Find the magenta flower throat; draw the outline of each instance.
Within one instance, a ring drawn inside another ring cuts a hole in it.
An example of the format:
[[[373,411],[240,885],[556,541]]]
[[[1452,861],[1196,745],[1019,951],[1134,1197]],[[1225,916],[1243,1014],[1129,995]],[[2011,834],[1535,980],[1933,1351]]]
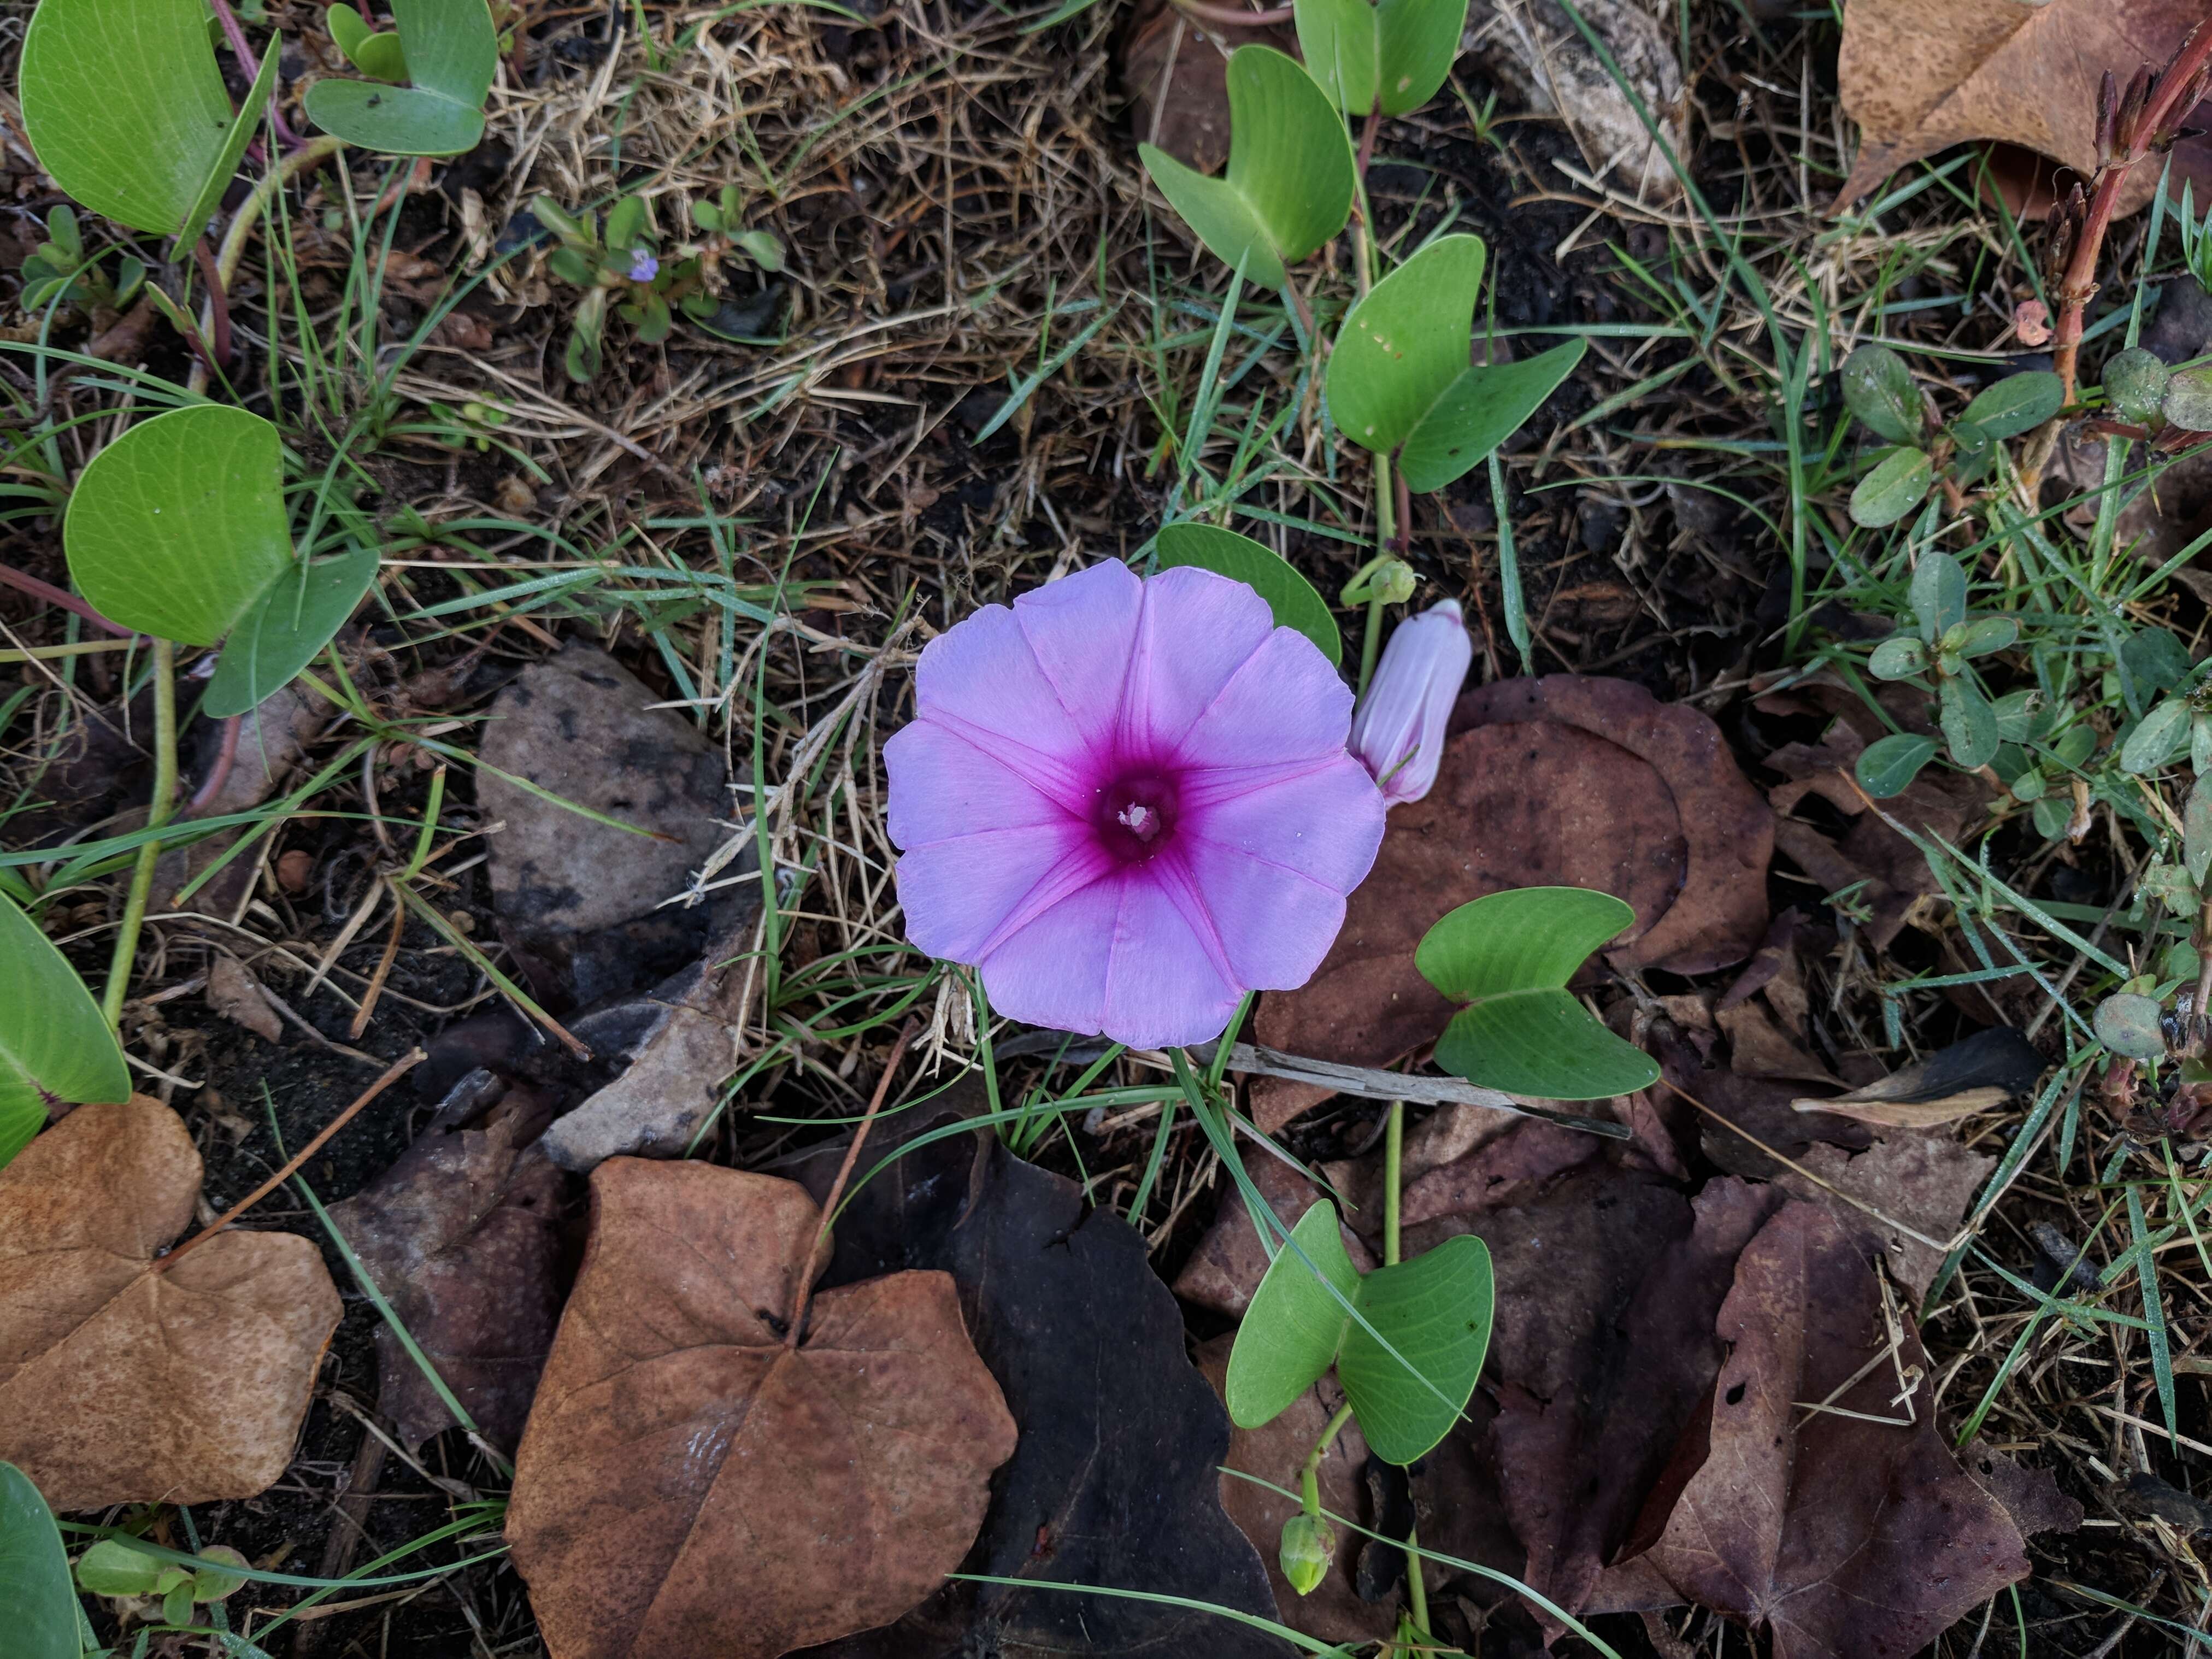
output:
[[[1295,988],[1312,975],[1343,923],[1346,897],[1370,868],[1384,826],[1384,801],[1365,769],[1346,751],[1352,696],[1310,640],[1273,623],[1267,605],[1249,586],[1194,568],[1176,568],[1146,580],[1113,560],[969,617],[925,648],[917,670],[917,717],[888,743],[890,835],[902,850],[896,880],[911,942],[931,956],[978,967],[994,1009],[1015,1019],[1154,1048],[1217,1036],[1246,990]]]

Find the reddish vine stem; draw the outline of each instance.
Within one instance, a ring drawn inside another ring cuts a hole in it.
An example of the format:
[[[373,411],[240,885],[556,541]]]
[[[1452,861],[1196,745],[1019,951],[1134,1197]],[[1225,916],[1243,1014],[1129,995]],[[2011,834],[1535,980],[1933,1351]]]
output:
[[[209,343],[215,368],[228,368],[232,356],[231,323],[226,289],[215,258],[204,236],[194,243],[193,255],[207,286],[212,323],[212,338]]]
[[[228,0],[208,0],[221,23],[229,46],[249,86],[256,77],[258,66],[239,21]],[[287,150],[297,150],[305,142],[288,125],[276,99],[271,96],[271,113],[275,135]],[[252,111],[241,111],[240,118],[252,118]]]
[[[2212,72],[2212,17],[2197,22],[2162,72],[2141,70],[2123,93],[2107,71],[2100,94],[2098,131],[2100,165],[2086,204],[2079,187],[2053,211],[2063,264],[2055,291],[2060,307],[2053,333],[2053,362],[2070,404],[2076,395],[2079,349],[2085,331],[2087,307],[2098,290],[2096,273],[2104,241],[2116,212],[2121,190],[2134,168],[2145,159],[2169,149],[2178,135],[2178,122],[2204,97]]]
[[[133,631],[110,621],[79,598],[7,565],[0,564],[0,584],[68,610],[112,636],[130,638]]]
[[[233,769],[239,744],[243,716],[233,715],[225,719],[220,750],[208,776],[188,802],[185,811],[187,817],[201,811],[219,794]]]
[[[835,1179],[821,1207],[821,1223],[799,1273],[784,1340],[786,1349],[796,1349],[800,1340],[805,1313],[813,1281],[825,1265],[833,1220],[867,1134],[881,1109],[916,1029],[911,1018],[902,1027],[887,1059],[866,1113],[856,1128]]]

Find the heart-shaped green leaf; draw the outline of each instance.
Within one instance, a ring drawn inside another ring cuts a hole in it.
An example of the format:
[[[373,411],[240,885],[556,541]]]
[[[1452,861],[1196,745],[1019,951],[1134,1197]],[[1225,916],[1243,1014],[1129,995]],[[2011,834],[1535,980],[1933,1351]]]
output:
[[[1324,1200],[1308,1210],[1267,1271],[1239,1328],[1224,1382],[1224,1397],[1233,1422],[1248,1429],[1269,1422],[1314,1383],[1333,1364],[1371,1451],[1389,1463],[1408,1464],[1438,1444],[1468,1404],[1481,1367],[1492,1324],[1494,1290],[1487,1247],[1472,1235],[1455,1237],[1413,1260],[1360,1275],[1343,1250],[1334,1206]],[[1364,1326],[1346,1311],[1356,1308]]]
[[[187,644],[207,645],[217,641],[293,565],[277,431],[265,419],[234,407],[204,404],[175,410],[136,425],[94,456],[78,479],[64,520],[64,539],[70,571],[83,595],[101,612],[125,627]]]
[[[202,0],[41,0],[25,33],[19,86],[25,129],[41,164],[64,191],[97,212],[144,233],[196,240],[235,169],[275,81],[276,44],[270,42],[243,115],[234,113],[207,33],[209,15]]]
[[[1580,888],[1548,886],[1508,890],[1461,906],[1433,925],[1417,948],[1414,965],[1445,996],[1464,1003],[1437,1046],[1437,1064],[1480,1085],[1520,1095],[1559,1099],[1599,1099],[1628,1094],[1656,1082],[1659,1069],[1643,1052],[1607,1030],[1565,987],[1589,955],[1634,922],[1634,909],[1613,895]]]
[[[1398,451],[1409,489],[1425,494],[1451,483],[1475,465],[1529,417],[1580,361],[1585,344],[1579,338],[1524,361],[1484,367],[1471,367],[1473,316],[1482,279],[1486,250],[1479,237],[1457,234],[1437,238],[1378,283],[1346,319],[1330,356],[1326,384],[1332,417],[1346,436],[1377,454]]]
[[[1286,282],[1285,264],[1304,258],[1337,234],[1347,221],[1357,181],[1349,131],[1326,94],[1296,61],[1272,48],[1249,44],[1231,55],[1226,74],[1231,121],[1231,153],[1225,173],[1220,179],[1201,174],[1150,144],[1139,145],[1139,155],[1153,180],[1210,252],[1232,267],[1243,266],[1247,281],[1279,291]]]
[[[28,915],[0,894],[0,1166],[6,1164],[47,1123],[49,1103],[110,1103],[128,1100],[131,1090],[119,1046],[91,995],[70,964]]]
[[[80,1614],[70,1578],[70,1566],[54,1516],[31,1480],[11,1463],[0,1462],[0,1607],[7,1609],[9,1653],[16,1659],[81,1659]]]
[[[1848,506],[1852,521],[1868,528],[1887,527],[1905,517],[1925,497],[1932,481],[1932,463],[1927,453],[1910,445],[1891,448],[1855,488]]]
[[[232,629],[202,703],[203,713],[220,718],[245,714],[289,683],[327,644],[350,616],[374,578],[380,560],[376,549],[369,548],[307,566],[289,564]]]
[[[1936,752],[1938,745],[1933,738],[1917,733],[1893,733],[1867,745],[1853,768],[1859,784],[1875,799],[1888,799],[1904,792]]]
[[[2015,436],[2045,422],[2057,413],[2065,402],[2063,383],[2056,373],[2039,370],[2024,372],[2000,380],[1978,394],[1968,404],[1962,417],[1993,440]]]
[[[325,14],[326,26],[334,42],[361,72],[378,80],[397,83],[408,78],[404,54],[397,31],[374,32],[359,12],[343,0],[338,0]]]
[[[1309,72],[1341,111],[1362,118],[1378,106],[1383,115],[1401,116],[1427,102],[1443,84],[1460,49],[1468,0],[1295,0],[1294,15],[1302,58]]]
[[[1196,523],[1181,523],[1163,526],[1157,538],[1158,568],[1192,565],[1251,586],[1268,603],[1277,624],[1292,629],[1312,641],[1334,665],[1341,664],[1341,631],[1326,601],[1306,578],[1271,550],[1255,540],[1224,528]]]
[[[483,104],[498,66],[498,37],[485,0],[389,0],[410,83],[405,86],[338,79],[320,80],[307,89],[306,111],[319,127],[346,141],[392,155],[455,155],[473,148],[483,136]]]

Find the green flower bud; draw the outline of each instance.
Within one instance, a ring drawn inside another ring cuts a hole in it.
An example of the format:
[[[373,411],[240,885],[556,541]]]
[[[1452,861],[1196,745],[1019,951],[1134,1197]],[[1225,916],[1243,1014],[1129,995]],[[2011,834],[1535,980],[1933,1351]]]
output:
[[[1280,1539],[1279,1563],[1285,1578],[1301,1597],[1309,1594],[1320,1583],[1331,1565],[1336,1541],[1334,1528],[1322,1517],[1300,1511],[1285,1524]]]
[[[2150,422],[2159,414],[2172,374],[2163,362],[2148,349],[2131,347],[2115,355],[2105,364],[2102,384],[2113,413],[2119,418],[2138,425]]]

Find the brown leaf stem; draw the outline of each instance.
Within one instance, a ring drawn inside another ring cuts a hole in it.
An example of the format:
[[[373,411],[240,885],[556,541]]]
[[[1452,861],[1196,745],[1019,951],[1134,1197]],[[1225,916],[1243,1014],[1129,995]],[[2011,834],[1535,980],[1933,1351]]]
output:
[[[854,1132],[835,1179],[821,1206],[821,1221],[798,1279],[784,1340],[786,1349],[797,1349],[802,1334],[803,1317],[813,1282],[826,1262],[834,1218],[867,1134],[882,1106],[915,1030],[911,1018],[902,1025],[886,1060],[866,1111]]]

